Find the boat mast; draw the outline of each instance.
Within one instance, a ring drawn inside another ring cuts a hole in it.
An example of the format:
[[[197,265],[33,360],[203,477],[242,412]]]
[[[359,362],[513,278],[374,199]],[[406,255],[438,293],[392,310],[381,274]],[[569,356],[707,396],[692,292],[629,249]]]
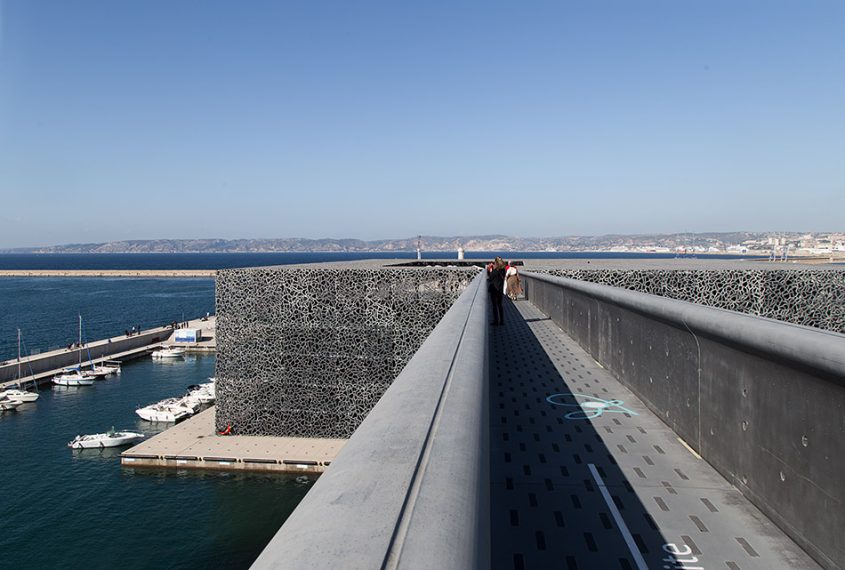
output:
[[[79,314],[79,329],[78,342],[79,352],[78,356],[79,364],[78,364],[80,372],[81,374],[81,353],[82,347],[81,343],[82,335],[82,323],[81,314]]]
[[[18,379],[20,383],[22,377],[21,374],[21,331],[18,327],[17,331],[18,343]]]

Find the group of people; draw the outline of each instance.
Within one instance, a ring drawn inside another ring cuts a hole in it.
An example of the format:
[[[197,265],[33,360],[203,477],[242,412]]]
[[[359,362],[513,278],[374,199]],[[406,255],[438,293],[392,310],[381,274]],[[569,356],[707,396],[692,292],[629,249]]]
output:
[[[505,262],[502,258],[497,256],[487,267],[487,286],[493,308],[493,320],[490,324],[494,326],[504,325],[503,304],[503,299],[506,294],[514,302],[522,292],[521,281],[518,270],[512,262]]]

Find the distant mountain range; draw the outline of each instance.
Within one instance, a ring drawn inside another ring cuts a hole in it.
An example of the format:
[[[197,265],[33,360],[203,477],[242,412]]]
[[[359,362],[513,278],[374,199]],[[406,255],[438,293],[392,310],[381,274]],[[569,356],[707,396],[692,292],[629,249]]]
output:
[[[367,241],[356,239],[315,239],[295,238],[273,239],[183,239],[135,240],[8,249],[0,249],[1,253],[228,253],[291,252],[398,252],[416,251],[418,242],[423,251],[455,251],[461,246],[468,251],[518,251],[522,252],[563,251],[604,251],[618,249],[697,247],[722,249],[729,245],[742,243],[749,240],[765,240],[768,233],[733,232],[727,233],[646,234],[632,235],[572,236],[544,238],[525,238],[501,235],[461,236],[447,237],[425,236],[400,239]]]

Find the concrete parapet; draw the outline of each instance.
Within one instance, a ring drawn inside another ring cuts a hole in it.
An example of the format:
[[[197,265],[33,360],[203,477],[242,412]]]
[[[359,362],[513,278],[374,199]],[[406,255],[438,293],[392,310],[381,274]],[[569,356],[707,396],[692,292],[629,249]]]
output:
[[[842,483],[845,461],[845,335],[603,285],[525,271],[523,275],[527,297],[634,393],[683,439],[825,568],[845,568],[845,544],[840,540],[845,527],[845,487]]]
[[[837,332],[845,333],[845,269],[787,268],[774,264],[703,263],[677,267],[662,262],[664,266],[639,262],[626,265],[620,262],[591,267],[536,268],[537,272],[622,288],[783,321]]]
[[[314,486],[254,564],[254,569],[277,568],[413,568],[464,569],[489,567],[489,441],[487,377],[487,300],[485,276],[479,274],[452,306],[352,436],[329,469]]]

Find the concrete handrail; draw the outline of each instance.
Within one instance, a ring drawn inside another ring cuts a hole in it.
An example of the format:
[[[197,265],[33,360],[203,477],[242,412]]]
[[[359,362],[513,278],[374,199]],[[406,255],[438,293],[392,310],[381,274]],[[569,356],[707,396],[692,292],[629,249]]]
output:
[[[313,487],[253,565],[253,569],[278,568],[451,568],[460,569],[489,567],[489,432],[487,402],[487,308],[484,275],[480,273],[453,305],[356,431],[328,470]]]
[[[719,341],[741,346],[750,351],[760,353],[803,369],[814,370],[841,382],[845,375],[845,335],[837,333],[736,312],[619,288],[606,285],[530,272],[522,272],[524,277],[579,292],[589,296],[648,316],[709,337]]]

